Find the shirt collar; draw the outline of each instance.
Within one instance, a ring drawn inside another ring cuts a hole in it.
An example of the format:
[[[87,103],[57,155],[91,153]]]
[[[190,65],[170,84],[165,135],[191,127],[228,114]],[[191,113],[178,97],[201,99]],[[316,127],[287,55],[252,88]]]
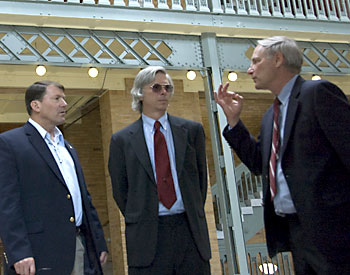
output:
[[[295,75],[295,76],[291,78],[283,88],[280,94],[277,96],[280,101],[282,105],[286,105],[288,101],[295,83],[296,79],[297,79],[298,75]]]
[[[154,124],[156,120],[147,116],[143,113],[142,114],[142,118],[144,125],[148,128],[153,132],[154,130]],[[163,116],[158,119],[163,129],[166,131],[168,126],[168,116],[166,112]]]
[[[50,133],[45,130],[40,124],[36,122],[31,118],[29,118],[28,122],[32,124],[37,130],[44,140],[45,140],[46,136],[50,141]],[[55,127],[54,132],[54,140],[58,142],[63,142],[63,135],[61,131],[60,131],[58,127]]]

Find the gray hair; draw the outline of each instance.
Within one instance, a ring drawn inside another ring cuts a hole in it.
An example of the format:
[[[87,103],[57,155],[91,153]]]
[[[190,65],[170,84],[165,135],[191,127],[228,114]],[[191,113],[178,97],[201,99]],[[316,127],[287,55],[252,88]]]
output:
[[[258,44],[266,49],[266,54],[270,57],[274,56],[277,52],[281,52],[285,60],[284,64],[291,72],[300,73],[302,67],[303,61],[303,55],[295,40],[289,38],[285,36],[274,36],[262,40],[258,40]]]
[[[167,72],[164,67],[160,66],[150,66],[143,69],[136,75],[133,86],[131,90],[131,94],[133,99],[132,102],[132,109],[135,111],[139,111],[137,112],[142,113],[143,108],[141,99],[143,96],[143,87],[148,84],[152,83],[155,79],[157,73],[161,73],[165,74],[168,80],[170,85],[173,85],[173,82],[170,76]],[[171,95],[175,92],[173,91],[172,90]]]

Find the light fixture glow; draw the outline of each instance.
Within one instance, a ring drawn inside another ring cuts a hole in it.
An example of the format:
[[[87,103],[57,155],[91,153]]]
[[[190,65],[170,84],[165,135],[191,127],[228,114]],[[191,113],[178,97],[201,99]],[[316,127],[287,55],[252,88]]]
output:
[[[315,74],[313,74],[311,79],[315,81],[317,80],[321,80],[321,77],[319,75]]]
[[[95,67],[91,67],[90,69],[89,67],[88,74],[91,78],[96,78],[98,76],[99,72],[97,68]]]
[[[275,265],[272,263],[264,263],[261,265],[259,265],[259,270],[265,274],[275,274],[275,271],[277,271],[277,265]]]
[[[186,75],[188,80],[194,80],[196,77],[196,72],[192,70],[189,70]]]
[[[43,65],[39,65],[35,68],[37,69],[35,70],[37,75],[39,76],[43,76],[45,75],[47,71],[45,66]]]
[[[238,76],[236,72],[231,71],[228,73],[228,77],[229,81],[232,81],[233,82],[237,80]]]

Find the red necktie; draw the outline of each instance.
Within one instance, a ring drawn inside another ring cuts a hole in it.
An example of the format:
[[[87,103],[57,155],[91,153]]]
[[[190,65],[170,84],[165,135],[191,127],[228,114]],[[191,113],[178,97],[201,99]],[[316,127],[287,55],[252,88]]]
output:
[[[278,120],[279,116],[280,110],[279,106],[281,103],[277,97],[276,97],[274,101],[273,108],[274,113],[273,118],[273,130],[272,143],[270,160],[269,165],[269,178],[270,182],[271,200],[273,200],[275,195],[276,195],[277,190],[276,183],[276,164],[280,147],[280,133]]]
[[[163,134],[161,133],[160,128],[161,125],[159,121],[156,121],[154,125],[155,129],[154,138],[154,147],[155,165],[157,181],[158,197],[159,199],[166,208],[170,209],[176,200],[176,195],[172,175],[171,173],[170,162],[166,142]]]

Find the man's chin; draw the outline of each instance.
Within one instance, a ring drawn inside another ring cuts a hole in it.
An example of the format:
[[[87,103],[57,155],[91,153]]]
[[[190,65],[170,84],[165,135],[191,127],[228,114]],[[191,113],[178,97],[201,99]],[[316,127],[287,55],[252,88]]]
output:
[[[61,120],[57,122],[57,126],[60,126],[64,124],[65,123],[65,119],[66,118],[62,119]]]

